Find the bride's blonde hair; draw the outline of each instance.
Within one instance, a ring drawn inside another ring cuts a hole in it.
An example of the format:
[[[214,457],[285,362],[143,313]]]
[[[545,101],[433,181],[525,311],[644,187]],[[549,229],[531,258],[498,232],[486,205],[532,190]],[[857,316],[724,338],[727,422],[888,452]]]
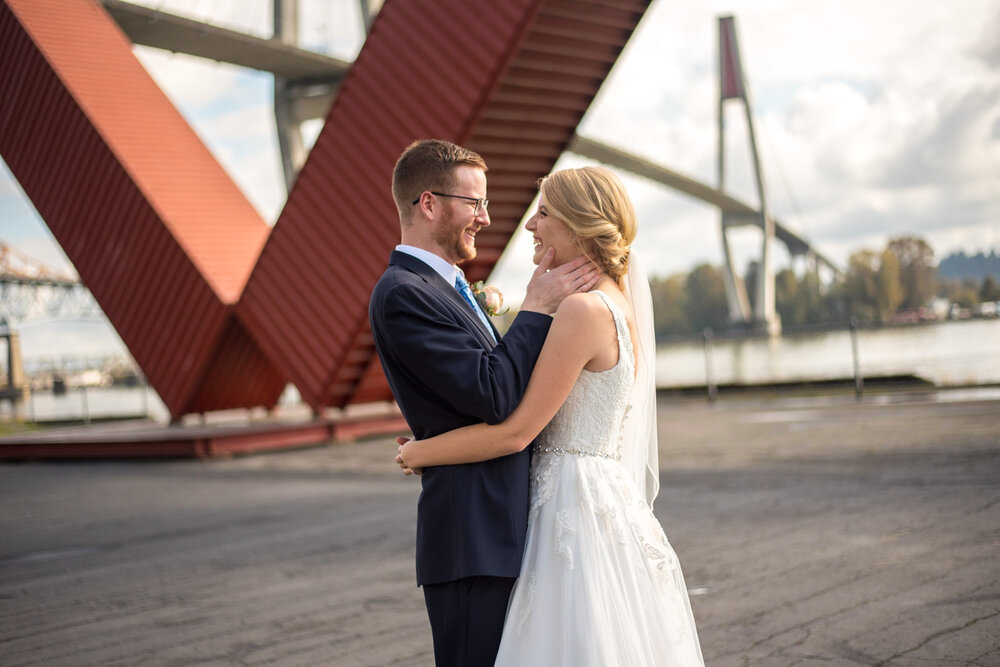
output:
[[[557,171],[538,180],[538,187],[545,197],[549,213],[562,220],[576,236],[577,243],[585,255],[616,281],[623,290],[631,246],[636,234],[636,216],[632,202],[619,178],[610,170],[600,167],[584,167]]]

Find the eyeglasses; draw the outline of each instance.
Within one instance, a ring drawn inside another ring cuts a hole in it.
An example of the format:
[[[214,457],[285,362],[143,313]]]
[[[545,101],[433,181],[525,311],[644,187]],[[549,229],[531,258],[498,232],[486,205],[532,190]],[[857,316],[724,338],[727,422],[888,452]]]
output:
[[[488,210],[489,200],[485,198],[477,198],[431,191],[431,194],[438,196],[460,199],[465,200],[474,204],[474,215],[478,215],[481,210]],[[412,202],[413,206],[419,203],[420,199],[419,197]]]

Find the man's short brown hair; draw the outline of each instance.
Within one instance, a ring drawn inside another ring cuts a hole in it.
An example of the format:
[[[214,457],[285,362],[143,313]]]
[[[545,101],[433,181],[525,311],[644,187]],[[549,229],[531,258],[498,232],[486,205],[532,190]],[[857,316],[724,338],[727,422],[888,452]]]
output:
[[[478,153],[444,140],[429,139],[416,141],[409,145],[397,161],[394,169],[392,183],[392,193],[399,212],[401,221],[409,219],[413,200],[418,198],[424,191],[446,192],[452,187],[455,168],[462,165],[468,165],[481,168],[485,173],[488,169],[484,160]]]

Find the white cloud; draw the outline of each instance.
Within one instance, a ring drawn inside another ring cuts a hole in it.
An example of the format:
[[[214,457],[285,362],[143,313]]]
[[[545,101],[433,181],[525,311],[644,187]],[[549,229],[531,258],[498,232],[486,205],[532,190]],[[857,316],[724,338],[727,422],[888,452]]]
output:
[[[244,69],[218,62],[141,46],[134,46],[133,52],[146,70],[177,107],[183,111],[204,113],[219,104],[240,105],[247,92],[241,84],[244,77],[253,77],[252,73]]]
[[[229,0],[221,2],[217,0],[207,2],[203,0],[127,0],[132,3],[146,6],[156,10],[165,11],[222,27],[262,37],[271,37],[273,23],[272,0]]]
[[[975,251],[997,247],[1000,205],[1000,48],[995,37],[1000,15],[995,0],[962,0],[951,4],[928,0],[770,0],[751,3],[725,0],[684,3],[656,1],[581,125],[581,133],[620,147],[712,184],[716,178],[716,36],[718,15],[734,14],[752,99],[768,199],[772,212],[791,228],[816,241],[821,251],[843,264],[850,252],[864,246],[880,248],[890,236],[908,233],[924,234],[941,256],[957,248]],[[285,199],[273,125],[270,78],[243,69],[137,48],[141,60],[265,218],[273,221]],[[641,250],[650,272],[664,274],[687,269],[702,261],[721,262],[718,214],[712,208],[637,178],[623,175],[636,203],[644,240]],[[355,2],[304,1],[299,19],[302,44],[350,58],[362,41]],[[145,5],[209,20],[266,37],[271,31],[270,1],[202,2],[195,0],[142,0]],[[728,190],[755,201],[741,112],[730,104],[727,112]],[[523,233],[512,244],[494,275],[509,293],[521,291],[530,271],[530,244]],[[751,230],[733,237],[741,264],[759,252],[759,234]],[[565,156],[559,166],[581,163],[578,157]],[[11,191],[0,176],[0,196]]]
[[[275,221],[287,197],[280,165],[280,159],[273,119],[273,107],[265,102],[256,105],[227,109],[210,118],[205,118],[195,123],[196,129],[217,158],[265,220],[271,223]]]
[[[136,52],[141,62],[205,143],[265,220],[273,224],[286,198],[274,124],[272,95],[273,83],[271,76],[180,54],[169,54],[153,49],[136,47]]]
[[[23,196],[23,192],[14,178],[10,175],[9,170],[4,163],[0,162],[3,167],[0,177],[0,199],[15,198],[19,198]]]
[[[970,0],[953,5],[910,0],[825,2],[820,0],[743,3],[711,1],[699,3],[655,2],[580,131],[711,183],[715,182],[717,85],[715,81],[717,15],[734,14],[751,93],[770,209],[789,226],[820,242],[820,250],[842,261],[861,245],[881,247],[890,236],[914,230],[955,249],[957,234],[945,215],[949,209],[983,217],[960,226],[985,244],[996,238],[987,228],[996,225],[1000,114],[998,78],[995,41],[987,26],[1000,24],[1000,12],[992,1]],[[728,189],[742,197],[753,199],[741,118],[727,110]],[[676,231],[670,240],[695,249],[706,241]],[[662,251],[665,266],[672,262],[669,242]],[[924,210],[942,217],[935,221]]]

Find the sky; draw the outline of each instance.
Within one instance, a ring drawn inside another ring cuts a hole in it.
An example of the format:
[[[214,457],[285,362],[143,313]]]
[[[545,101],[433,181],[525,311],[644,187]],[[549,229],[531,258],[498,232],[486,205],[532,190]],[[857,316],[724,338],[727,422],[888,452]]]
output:
[[[1000,249],[1000,2],[994,0],[753,0],[654,1],[580,126],[580,134],[615,146],[707,183],[715,183],[717,152],[717,17],[735,15],[769,210],[841,267],[852,252],[864,248],[879,250],[894,236],[917,235],[929,241],[939,259],[956,250],[971,253]],[[266,220],[275,221],[285,198],[273,120],[271,76],[230,66],[136,46],[135,53]],[[639,220],[637,251],[650,274],[665,276],[723,260],[717,210],[645,179],[619,172],[635,202]],[[4,164],[0,162],[0,239],[51,267],[71,274],[74,270]],[[300,0],[300,45],[351,60],[364,41],[357,0]],[[270,0],[142,0],[142,4],[264,36],[270,35]],[[37,325],[24,329],[21,343],[26,357],[57,344],[93,352],[120,345],[105,322],[74,327]],[[743,108],[731,101],[726,106],[727,189],[737,197],[756,204]],[[490,278],[516,303],[531,272],[529,234],[519,231]],[[760,256],[760,231],[748,228],[730,234],[739,268]],[[556,168],[592,164],[568,153]],[[779,270],[790,260],[777,242],[773,249]],[[320,122],[306,125],[307,136],[316,137]]]

